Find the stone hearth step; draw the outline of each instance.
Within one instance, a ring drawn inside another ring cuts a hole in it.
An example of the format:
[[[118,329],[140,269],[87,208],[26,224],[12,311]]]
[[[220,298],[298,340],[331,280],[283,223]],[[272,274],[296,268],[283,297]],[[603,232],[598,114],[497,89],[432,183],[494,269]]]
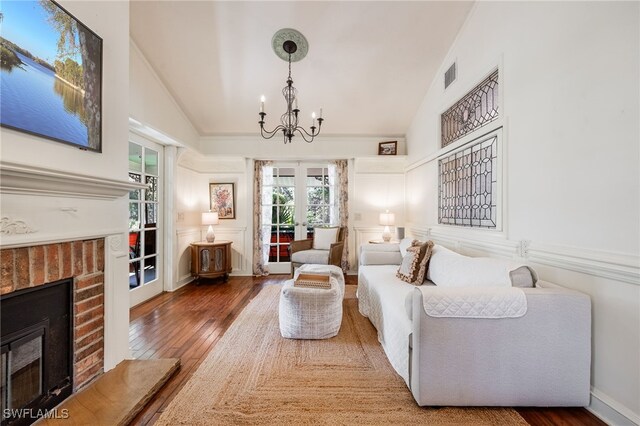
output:
[[[180,359],[170,359],[144,360],[124,360],[113,369],[104,374],[88,386],[68,398],[56,408],[57,419],[42,419],[35,424],[44,425],[63,423],[67,425],[128,425],[159,390],[180,367]],[[64,413],[68,413],[68,418],[62,419]]]

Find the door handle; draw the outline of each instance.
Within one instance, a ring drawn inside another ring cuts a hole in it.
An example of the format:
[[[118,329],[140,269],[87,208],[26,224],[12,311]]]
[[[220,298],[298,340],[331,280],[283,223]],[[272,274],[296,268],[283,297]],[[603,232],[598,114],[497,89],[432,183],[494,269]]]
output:
[[[300,225],[299,222],[295,222],[295,226],[299,226]]]
[[[303,226],[307,226],[307,223],[305,222],[302,223]]]

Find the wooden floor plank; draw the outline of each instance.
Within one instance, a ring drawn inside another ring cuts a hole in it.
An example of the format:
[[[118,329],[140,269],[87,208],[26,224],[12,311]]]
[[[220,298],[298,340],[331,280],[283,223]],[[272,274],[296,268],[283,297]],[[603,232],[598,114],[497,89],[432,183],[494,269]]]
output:
[[[63,417],[62,413],[68,412],[68,418],[44,419],[36,424],[41,425],[51,425],[64,423],[66,425],[128,425],[180,366],[179,360],[174,358],[158,360],[125,360],[113,369],[104,374],[86,388],[72,395],[56,408],[59,417]]]
[[[159,417],[169,403],[189,379],[197,368],[245,306],[267,285],[279,285],[289,278],[287,275],[273,275],[266,277],[231,277],[227,283],[214,282],[198,285],[190,284],[173,293],[164,293],[131,309],[130,338],[135,345],[135,353],[148,357],[176,357],[182,360],[181,368],[152,399],[133,421],[133,425],[152,425]],[[537,426],[560,426],[605,425],[597,418],[583,408],[515,408],[518,412],[529,424]],[[347,284],[357,285],[357,276],[351,275],[345,277]]]

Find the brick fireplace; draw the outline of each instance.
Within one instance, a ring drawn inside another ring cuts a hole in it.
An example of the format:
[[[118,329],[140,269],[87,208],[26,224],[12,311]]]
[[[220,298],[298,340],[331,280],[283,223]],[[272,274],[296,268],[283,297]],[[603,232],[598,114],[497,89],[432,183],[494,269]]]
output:
[[[101,238],[87,240],[75,241],[0,250],[0,294],[4,295],[29,288],[33,288],[67,278],[73,279],[73,385],[74,392],[84,387],[104,372],[104,311],[105,292],[104,288],[105,276],[105,239]]]

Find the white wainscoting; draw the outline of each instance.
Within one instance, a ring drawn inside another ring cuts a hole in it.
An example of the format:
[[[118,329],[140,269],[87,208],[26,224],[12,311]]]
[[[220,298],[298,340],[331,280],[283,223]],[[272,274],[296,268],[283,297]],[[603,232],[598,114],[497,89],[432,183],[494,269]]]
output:
[[[175,255],[176,259],[177,270],[175,278],[176,284],[172,290],[173,291],[187,284],[193,280],[191,273],[191,260],[190,243],[202,240],[200,227],[192,227],[190,228],[184,228],[176,230],[177,241],[176,248],[177,250]]]
[[[465,236],[457,229],[447,230],[440,226],[427,227],[407,226],[407,233],[419,239],[431,239],[436,242],[463,253],[473,254],[473,252],[515,258],[530,262],[564,269],[636,285],[640,285],[640,257],[630,255],[585,249],[549,245],[528,240],[516,241],[493,237],[488,233],[482,236],[481,232],[473,231],[466,231],[471,237]]]

